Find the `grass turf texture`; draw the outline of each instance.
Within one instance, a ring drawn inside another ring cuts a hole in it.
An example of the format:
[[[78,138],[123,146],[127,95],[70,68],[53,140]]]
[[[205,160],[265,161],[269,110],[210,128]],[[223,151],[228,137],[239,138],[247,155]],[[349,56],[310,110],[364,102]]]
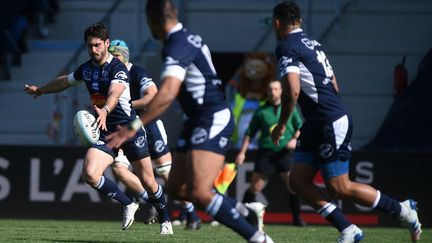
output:
[[[166,236],[158,235],[159,229],[159,224],[147,225],[137,221],[129,230],[123,232],[120,228],[120,222],[98,221],[28,220],[8,220],[2,219],[0,222],[0,242],[107,242],[111,243],[118,242],[201,242],[210,243],[214,242],[218,243],[245,242],[242,238],[229,229],[223,226],[219,226],[213,227],[205,223],[200,231],[185,231],[183,226],[174,226],[174,235]],[[275,242],[314,242],[335,242],[338,235],[337,231],[333,228],[328,226],[307,226],[302,228],[285,225],[266,225],[265,230],[272,237]],[[410,242],[409,239],[408,229],[402,228],[361,227],[365,233],[366,239],[362,242],[389,242],[394,243],[401,242]],[[420,242],[432,242],[432,229],[428,228],[423,230],[422,239]]]

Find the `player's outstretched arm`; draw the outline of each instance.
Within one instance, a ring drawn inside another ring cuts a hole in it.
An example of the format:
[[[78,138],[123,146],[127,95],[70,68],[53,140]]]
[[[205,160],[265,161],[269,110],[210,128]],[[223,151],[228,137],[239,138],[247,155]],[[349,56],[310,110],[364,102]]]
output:
[[[59,76],[42,87],[39,87],[34,85],[30,85],[26,84],[24,89],[27,94],[33,96],[33,98],[37,98],[43,94],[60,92],[70,87],[71,87],[71,85],[67,80],[67,76]]]

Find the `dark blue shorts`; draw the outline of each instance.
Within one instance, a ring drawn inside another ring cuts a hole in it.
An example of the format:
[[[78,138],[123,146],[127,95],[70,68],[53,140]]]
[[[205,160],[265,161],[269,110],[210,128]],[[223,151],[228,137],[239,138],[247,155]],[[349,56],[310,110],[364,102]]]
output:
[[[120,147],[123,151],[125,156],[127,157],[129,161],[136,161],[144,158],[149,156],[147,140],[145,129],[141,129],[137,131],[135,136],[127,141]],[[112,149],[107,146],[107,142],[105,138],[109,133],[102,130],[99,141],[94,145],[92,147],[103,151],[109,154],[114,158],[117,157],[118,149]]]
[[[151,122],[144,126],[147,134],[148,147],[150,156],[152,160],[157,159],[166,154],[170,152],[167,143],[167,135],[162,121],[161,120],[157,120]]]
[[[261,148],[258,151],[256,159],[254,165],[254,171],[261,174],[267,175],[271,175],[277,173],[285,173],[290,170],[290,166],[294,158],[294,154],[292,150],[284,149],[275,153],[273,150]]]
[[[323,177],[327,179],[347,173],[349,170],[349,160],[351,156],[351,143],[352,129],[353,127],[351,117],[347,115],[345,115],[332,122],[326,123],[315,123],[311,124],[306,121],[302,127],[300,136],[297,143],[295,158],[295,163],[305,163],[321,171]]]
[[[229,140],[232,135],[234,128],[234,123],[233,116],[228,108],[226,108],[213,114],[213,116],[200,117],[186,120],[185,122],[177,144],[177,151],[182,152],[186,152],[190,150],[204,150],[209,151],[223,155],[225,155],[229,147]]]

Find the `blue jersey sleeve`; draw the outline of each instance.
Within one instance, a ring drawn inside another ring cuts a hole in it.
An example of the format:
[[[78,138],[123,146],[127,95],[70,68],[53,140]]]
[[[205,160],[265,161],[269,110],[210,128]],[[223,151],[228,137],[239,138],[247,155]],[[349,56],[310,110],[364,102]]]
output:
[[[69,74],[67,78],[68,83],[71,85],[76,85],[82,82],[83,80],[83,65],[80,65],[74,72]]]
[[[111,81],[111,83],[115,82],[116,83],[120,83],[124,84],[129,83],[130,78],[129,77],[129,73],[125,65],[119,61],[118,63],[114,64],[110,70],[109,74],[109,78]]]
[[[162,79],[167,76],[173,76],[177,78],[182,81],[184,80],[188,66],[193,62],[195,55],[197,49],[193,47],[191,43],[187,42],[188,41],[179,40],[165,47],[163,51],[163,71],[161,77]]]
[[[277,56],[280,75],[281,77],[285,76],[288,72],[294,72],[299,74],[300,72],[299,65],[300,55],[295,45],[288,45],[284,43],[281,43],[276,50],[276,56]]]
[[[129,72],[131,80],[130,79],[131,94],[132,100],[140,99],[143,95],[144,92],[151,86],[156,86],[149,74],[146,71],[146,70],[138,66],[134,65],[133,65]]]

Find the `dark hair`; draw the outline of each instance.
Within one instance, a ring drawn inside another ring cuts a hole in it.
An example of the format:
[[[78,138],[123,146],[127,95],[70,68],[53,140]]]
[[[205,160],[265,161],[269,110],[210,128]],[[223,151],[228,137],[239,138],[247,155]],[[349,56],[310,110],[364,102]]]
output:
[[[283,1],[275,6],[273,10],[273,17],[287,24],[294,24],[301,21],[301,12],[299,7],[296,2],[290,1]]]
[[[177,18],[176,13],[175,14],[176,9],[171,1],[172,0],[148,0],[147,3],[146,7],[146,11],[147,17],[151,18],[153,20],[162,25],[166,23],[167,20],[171,19],[175,19]]]
[[[108,31],[106,27],[103,23],[94,23],[85,29],[84,34],[84,41],[86,42],[89,36],[94,37],[95,37],[100,39],[104,41],[108,39],[109,37],[109,35]]]

